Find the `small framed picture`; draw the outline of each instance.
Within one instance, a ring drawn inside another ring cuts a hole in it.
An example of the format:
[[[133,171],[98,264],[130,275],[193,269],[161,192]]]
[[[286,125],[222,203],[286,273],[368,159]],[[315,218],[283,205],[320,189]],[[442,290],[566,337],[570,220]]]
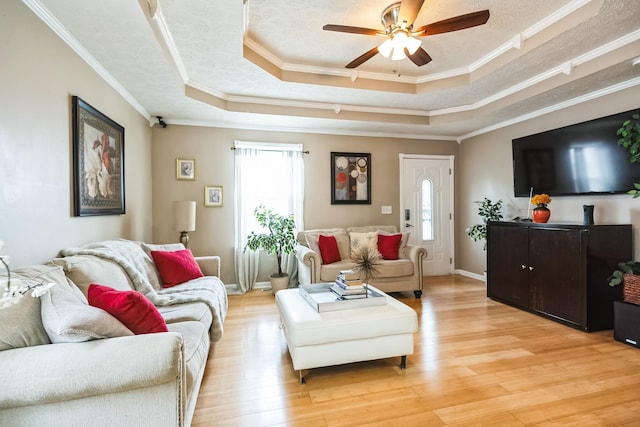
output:
[[[179,180],[195,180],[195,159],[184,159],[176,158],[176,178]]]
[[[204,205],[208,207],[219,207],[223,206],[223,186],[204,186]]]

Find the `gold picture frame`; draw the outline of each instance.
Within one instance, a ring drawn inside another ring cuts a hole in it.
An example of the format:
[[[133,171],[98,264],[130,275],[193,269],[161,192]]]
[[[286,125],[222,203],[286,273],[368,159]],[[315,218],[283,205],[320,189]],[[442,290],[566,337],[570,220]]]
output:
[[[204,186],[204,207],[223,207],[223,186]]]
[[[195,180],[195,159],[186,159],[176,158],[176,179],[181,180]]]

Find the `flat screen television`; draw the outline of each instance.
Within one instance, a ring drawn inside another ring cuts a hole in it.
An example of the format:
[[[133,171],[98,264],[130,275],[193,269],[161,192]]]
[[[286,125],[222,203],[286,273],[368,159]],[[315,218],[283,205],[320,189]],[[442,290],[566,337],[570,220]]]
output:
[[[638,110],[629,111],[512,140],[514,183],[514,193],[516,197],[529,197],[532,187],[534,194],[546,193],[552,196],[561,196],[595,194],[610,194],[625,193],[633,188],[633,183],[640,182],[640,163],[630,164],[628,151],[617,144],[617,129]]]

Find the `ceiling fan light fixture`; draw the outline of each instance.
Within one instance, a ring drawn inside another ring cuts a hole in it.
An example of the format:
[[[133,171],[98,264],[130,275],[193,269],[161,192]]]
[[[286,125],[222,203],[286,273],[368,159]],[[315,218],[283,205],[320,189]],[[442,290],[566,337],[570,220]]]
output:
[[[378,47],[378,52],[386,58],[389,58],[393,49],[393,42],[390,38],[385,41],[379,46]]]
[[[406,58],[406,55],[403,48],[396,46],[393,50],[391,57],[391,60],[396,61],[401,60]]]
[[[421,45],[422,41],[413,37],[408,37],[406,41],[405,45],[410,54],[413,55],[418,49]]]

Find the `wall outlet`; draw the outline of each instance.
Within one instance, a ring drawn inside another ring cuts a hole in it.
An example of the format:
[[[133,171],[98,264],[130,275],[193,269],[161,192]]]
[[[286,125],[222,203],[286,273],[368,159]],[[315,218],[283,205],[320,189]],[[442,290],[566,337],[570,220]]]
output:
[[[392,214],[392,206],[382,206],[381,209],[381,214]]]

